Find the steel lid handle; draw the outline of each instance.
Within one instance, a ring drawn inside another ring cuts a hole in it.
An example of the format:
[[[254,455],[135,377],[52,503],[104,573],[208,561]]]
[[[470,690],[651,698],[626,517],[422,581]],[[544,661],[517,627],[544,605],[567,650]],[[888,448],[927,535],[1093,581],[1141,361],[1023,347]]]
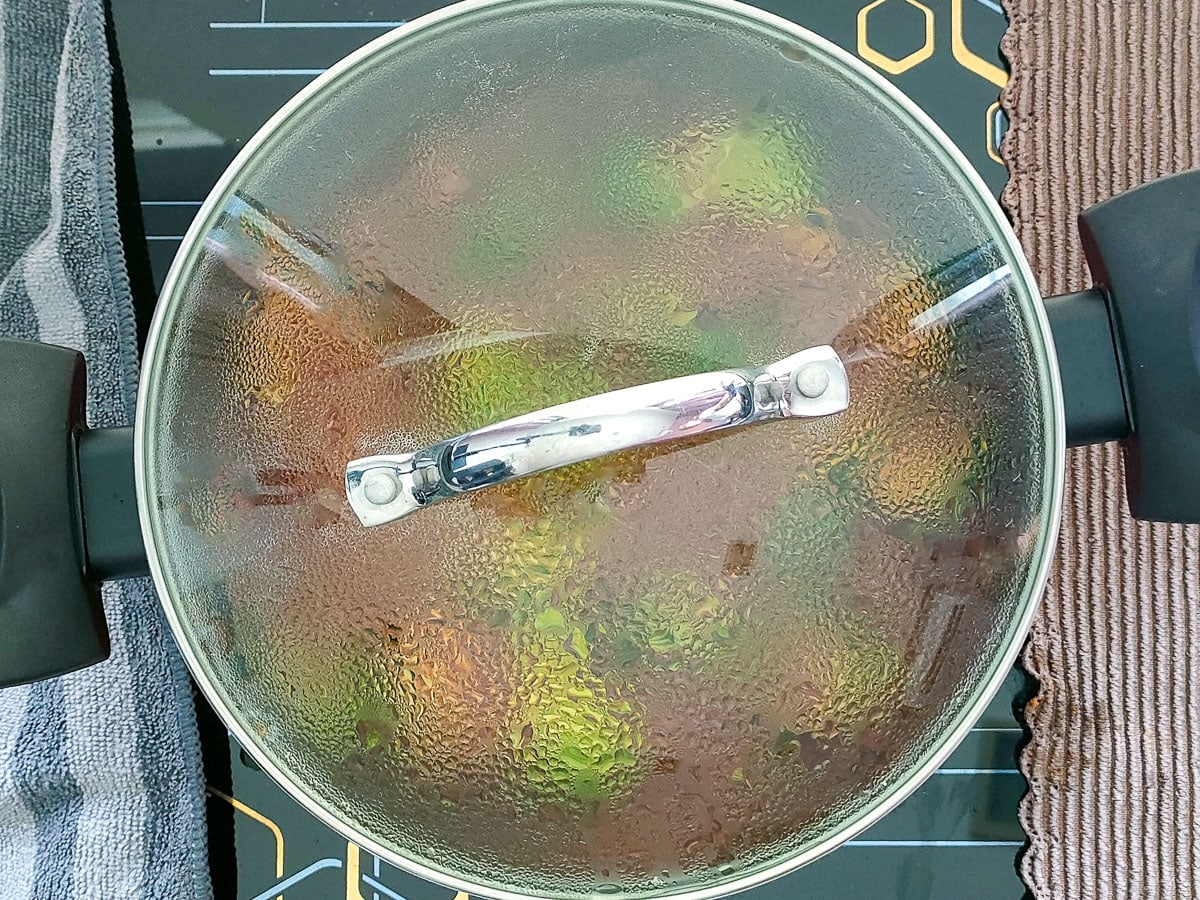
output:
[[[374,526],[400,519],[421,508],[457,496],[628,449],[776,419],[822,417],[841,412],[849,405],[849,386],[844,366],[832,347],[822,346],[801,351],[773,364],[686,376],[609,392],[503,421],[438,443],[414,453],[368,456],[348,463],[344,485],[350,505],[364,526]]]

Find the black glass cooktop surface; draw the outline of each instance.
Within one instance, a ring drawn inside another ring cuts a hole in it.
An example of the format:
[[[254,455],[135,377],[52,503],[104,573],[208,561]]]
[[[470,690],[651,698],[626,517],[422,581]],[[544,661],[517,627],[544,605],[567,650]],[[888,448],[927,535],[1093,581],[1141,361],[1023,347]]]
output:
[[[388,2],[384,0],[113,0],[115,27],[133,126],[134,154],[148,262],[141,300],[145,313],[200,202],[244,141],[291,95],[343,55],[394,26],[441,5],[427,0]],[[1014,866],[1025,840],[1016,810],[1026,785],[1014,762],[1022,732],[1013,713],[1027,686],[1015,671],[982,720],[942,769],[899,808],[859,838],[805,869],[744,895],[747,900],[897,898],[901,900],[1016,900],[1025,893]],[[923,107],[961,147],[992,189],[999,192],[1007,176],[995,151],[1006,124],[995,100],[1006,76],[997,47],[1006,23],[996,0],[773,0],[759,4],[828,37],[876,67]],[[406,875],[325,829],[261,773],[228,737],[209,710],[202,710],[210,786],[211,848],[216,897],[363,900],[464,900],[451,891]],[[137,270],[140,253],[131,247],[131,266]]]

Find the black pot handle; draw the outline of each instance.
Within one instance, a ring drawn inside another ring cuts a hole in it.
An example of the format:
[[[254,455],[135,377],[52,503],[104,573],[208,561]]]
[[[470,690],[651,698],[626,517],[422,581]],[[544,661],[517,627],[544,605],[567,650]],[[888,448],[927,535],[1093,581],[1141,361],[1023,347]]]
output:
[[[1125,458],[1126,495],[1131,514],[1139,519],[1175,522],[1200,522],[1200,169],[1160,179],[1093,206],[1080,216],[1080,228],[1087,260],[1097,287],[1090,291],[1046,300],[1059,358],[1067,416],[1068,442],[1074,445],[1121,439]]]
[[[132,428],[87,430],[85,426],[86,373],[82,356],[74,351],[34,342],[0,339],[0,532],[0,688],[62,674],[107,659],[109,645],[99,588],[101,580],[144,574],[146,565],[134,497]]]

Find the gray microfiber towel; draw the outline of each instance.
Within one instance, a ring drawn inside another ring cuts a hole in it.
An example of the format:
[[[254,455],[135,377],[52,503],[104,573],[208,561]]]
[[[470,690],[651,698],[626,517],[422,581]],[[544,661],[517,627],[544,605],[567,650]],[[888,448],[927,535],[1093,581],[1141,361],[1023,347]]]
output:
[[[103,593],[112,643],[112,657],[102,665],[34,685],[0,690],[0,898],[204,898],[212,895],[208,875],[201,761],[190,681],[148,578],[106,585]],[[133,416],[137,361],[133,308],[116,219],[111,72],[101,0],[0,0],[0,334],[69,346],[84,351],[89,369],[88,418],[92,426],[127,424]]]

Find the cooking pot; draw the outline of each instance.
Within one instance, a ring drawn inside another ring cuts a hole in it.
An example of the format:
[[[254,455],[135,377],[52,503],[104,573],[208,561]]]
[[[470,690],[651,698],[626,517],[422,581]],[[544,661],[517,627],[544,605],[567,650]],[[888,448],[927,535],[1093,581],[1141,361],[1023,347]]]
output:
[[[48,677],[100,661],[108,652],[98,584],[150,571],[181,649],[206,697],[254,759],[320,820],[395,865],[455,888],[492,897],[715,896],[753,886],[809,862],[877,821],[937,768],[968,730],[1013,664],[1050,571],[1068,443],[1124,440],[1129,509],[1142,519],[1200,521],[1200,343],[1196,175],[1161,180],[1086,211],[1081,226],[1097,288],[1043,302],[1005,218],[960,153],[913,104],[846,53],[787,21],[726,0],[473,0],[416,20],[354,53],[295,96],[243,149],[197,214],[164,285],[146,348],[135,427],[98,431],[85,427],[83,360],[69,349],[0,342],[0,685]]]

